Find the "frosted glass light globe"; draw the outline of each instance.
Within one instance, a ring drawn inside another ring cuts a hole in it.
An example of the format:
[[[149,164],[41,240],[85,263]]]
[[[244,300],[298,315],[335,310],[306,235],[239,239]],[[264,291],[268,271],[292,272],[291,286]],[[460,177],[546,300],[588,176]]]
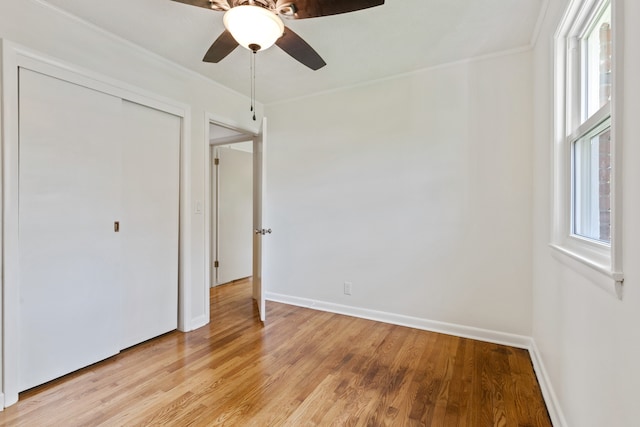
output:
[[[276,41],[284,33],[284,25],[281,19],[274,13],[267,9],[258,6],[246,5],[234,7],[227,11],[223,18],[223,22],[226,28],[240,45],[250,50],[264,50],[272,46]]]

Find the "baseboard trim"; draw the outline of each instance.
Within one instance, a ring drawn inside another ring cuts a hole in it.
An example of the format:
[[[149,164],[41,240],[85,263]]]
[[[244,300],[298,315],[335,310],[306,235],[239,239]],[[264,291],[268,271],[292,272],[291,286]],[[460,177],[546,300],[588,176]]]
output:
[[[265,295],[267,300],[312,309],[355,317],[423,330],[445,334],[524,349],[529,351],[533,366],[552,422],[555,427],[568,427],[550,381],[543,364],[541,356],[532,337],[443,322],[356,307],[269,292]]]
[[[525,349],[529,349],[531,338],[526,336],[443,322],[386,312],[367,309],[321,301],[267,292],[266,299],[271,301],[345,315],[392,324],[467,338]]]
[[[0,411],[3,411],[5,407],[5,403],[4,394],[2,393],[0,393]]]
[[[531,337],[529,351],[535,373],[539,383],[553,426],[558,427],[566,427],[568,426],[560,405],[549,378],[542,359],[534,339]]]

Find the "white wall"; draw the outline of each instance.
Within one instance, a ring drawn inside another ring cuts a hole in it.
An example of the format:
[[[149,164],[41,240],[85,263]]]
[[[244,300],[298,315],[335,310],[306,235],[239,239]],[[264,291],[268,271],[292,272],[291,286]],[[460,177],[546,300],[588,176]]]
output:
[[[551,383],[568,426],[585,427],[616,426],[637,426],[640,419],[640,406],[638,402],[640,386],[640,237],[640,195],[638,191],[640,179],[640,148],[637,143],[640,127],[638,116],[640,109],[640,50],[636,47],[640,36],[640,4],[637,0],[617,0],[624,9],[624,101],[622,142],[624,153],[622,158],[623,176],[623,243],[624,295],[622,302],[601,289],[588,279],[552,257],[551,250],[547,245],[550,239],[552,116],[552,40],[553,34],[568,0],[558,0],[549,2],[549,10],[534,52],[534,118],[534,263],[533,336],[539,349]]]
[[[531,52],[525,52],[442,67],[375,83],[265,107],[269,118],[267,224],[274,232],[267,238],[268,290],[272,293],[511,333],[531,335]],[[353,282],[353,296],[343,296],[343,281]]]

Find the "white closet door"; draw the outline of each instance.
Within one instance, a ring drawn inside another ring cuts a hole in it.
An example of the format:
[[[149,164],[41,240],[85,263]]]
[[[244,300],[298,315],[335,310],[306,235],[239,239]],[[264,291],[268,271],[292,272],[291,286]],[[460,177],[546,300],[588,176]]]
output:
[[[123,211],[120,226],[120,233],[123,240],[122,250],[123,308],[124,332],[122,348],[131,346],[177,328],[178,308],[179,163],[180,157],[181,118],[131,102],[123,101]]]
[[[113,225],[119,207],[121,154],[116,131],[120,116],[121,100],[86,88],[21,68],[19,78],[20,127],[19,166],[19,229],[20,355],[19,388],[25,390],[113,355],[119,351],[120,321],[119,241]]]

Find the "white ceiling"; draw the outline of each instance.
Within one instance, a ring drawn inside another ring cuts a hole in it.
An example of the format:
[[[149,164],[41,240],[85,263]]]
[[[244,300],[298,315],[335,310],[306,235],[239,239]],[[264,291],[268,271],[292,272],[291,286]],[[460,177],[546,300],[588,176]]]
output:
[[[384,5],[353,13],[294,21],[286,19],[285,24],[301,36],[321,55],[328,65],[317,71],[309,70],[276,47],[257,53],[257,99],[265,104],[366,82],[460,60],[530,46],[545,0],[386,0]],[[211,44],[224,29],[221,13],[168,0],[44,0],[46,2],[246,95],[250,94],[249,51],[240,47],[218,64],[202,63],[201,59]]]

